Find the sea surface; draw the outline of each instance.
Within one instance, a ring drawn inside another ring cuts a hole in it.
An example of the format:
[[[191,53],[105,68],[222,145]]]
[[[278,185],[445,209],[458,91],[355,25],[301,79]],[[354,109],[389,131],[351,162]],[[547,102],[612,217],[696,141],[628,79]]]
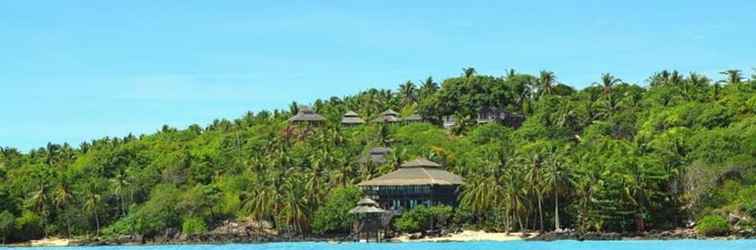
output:
[[[281,243],[247,244],[205,245],[164,245],[142,246],[109,246],[87,247],[66,247],[32,248],[36,250],[128,250],[756,250],[756,240],[683,240],[655,241],[635,240],[633,241],[565,241],[542,242],[520,241],[498,242],[461,242],[439,243],[308,243]],[[0,247],[1,250],[21,249],[19,248],[8,248]]]

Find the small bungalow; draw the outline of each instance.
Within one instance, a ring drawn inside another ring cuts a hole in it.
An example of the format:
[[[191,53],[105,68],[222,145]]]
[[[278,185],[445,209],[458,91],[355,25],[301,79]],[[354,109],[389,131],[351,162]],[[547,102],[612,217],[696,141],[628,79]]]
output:
[[[364,164],[368,164],[381,165],[387,162],[387,160],[388,156],[391,151],[391,149],[390,148],[382,147],[375,147],[373,148],[372,148],[364,155],[359,159],[359,163]]]
[[[389,109],[390,110],[385,111],[378,116],[378,117],[373,120],[373,122],[380,123],[396,123],[402,121],[402,119],[398,116],[401,115],[397,112],[393,110]]]
[[[365,121],[361,118],[359,116],[356,112],[352,111],[349,111],[343,115],[341,122],[343,126],[355,126],[360,125],[365,123]]]
[[[298,113],[289,119],[288,118],[288,123],[294,125],[298,125],[302,124],[309,125],[318,125],[323,124],[326,120],[324,117],[318,114],[313,111],[308,107],[303,106],[299,108]]]
[[[475,118],[475,120],[478,124],[482,124],[494,122],[499,122],[507,126],[511,127],[516,128],[520,126],[524,120],[524,116],[518,114],[497,109],[497,108],[486,107],[479,110]],[[450,115],[442,117],[443,127],[448,128],[454,127],[456,124],[456,120],[454,116]]]
[[[380,207],[397,212],[400,212],[405,209],[410,209],[420,205],[426,205],[430,206],[442,204],[452,206],[456,206],[460,186],[463,185],[463,178],[459,176],[442,169],[441,165],[423,158],[403,163],[399,169],[395,171],[379,177],[359,183],[358,185],[368,197],[377,201]]]
[[[411,123],[417,123],[422,122],[424,121],[423,117],[418,114],[413,114],[409,116],[402,119],[403,122],[408,124]]]

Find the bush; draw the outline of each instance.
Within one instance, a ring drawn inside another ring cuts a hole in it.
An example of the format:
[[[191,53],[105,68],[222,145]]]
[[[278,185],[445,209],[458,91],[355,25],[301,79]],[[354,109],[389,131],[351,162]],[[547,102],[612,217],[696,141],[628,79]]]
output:
[[[349,232],[354,217],[347,212],[355,206],[362,196],[361,191],[355,187],[345,187],[343,188],[336,188],[331,191],[326,198],[324,205],[317,210],[314,215],[312,228],[314,232],[320,234],[338,232]]]
[[[748,201],[743,204],[743,211],[753,219],[756,220],[756,200],[750,200],[752,201]]]
[[[14,226],[15,228],[15,216],[11,213],[7,211],[3,211],[0,215],[0,243],[5,244],[7,239],[11,234],[13,231]]]
[[[429,207],[425,206],[419,206],[403,213],[394,223],[394,227],[401,232],[410,233],[417,232],[434,228],[440,225],[444,225],[452,215],[453,211],[451,207],[443,205],[438,206],[433,206]]]
[[[697,224],[695,228],[698,233],[705,236],[719,236],[726,235],[729,231],[729,225],[727,221],[723,217],[716,215],[707,215],[700,219]]]
[[[17,218],[15,222],[16,232],[16,239],[22,241],[40,238],[42,235],[41,217],[33,212],[26,210],[24,210],[20,218]]]
[[[195,217],[188,217],[190,218],[185,218],[183,219],[182,228],[182,233],[185,235],[193,235],[206,232],[207,230],[207,226],[203,219]]]

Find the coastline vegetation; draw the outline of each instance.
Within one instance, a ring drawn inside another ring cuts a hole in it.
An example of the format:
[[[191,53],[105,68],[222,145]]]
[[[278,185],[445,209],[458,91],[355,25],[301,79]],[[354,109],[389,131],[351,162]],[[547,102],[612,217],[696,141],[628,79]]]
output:
[[[296,235],[350,232],[351,218],[345,213],[362,197],[355,183],[395,170],[401,162],[420,156],[435,160],[466,179],[458,209],[422,208],[396,220],[400,231],[417,231],[429,227],[428,218],[441,219],[457,225],[500,231],[575,229],[580,231],[631,232],[685,227],[695,222],[703,235],[720,235],[739,230],[754,230],[756,206],[756,74],[748,78],[739,70],[724,71],[718,81],[697,73],[684,74],[666,70],[653,74],[642,86],[625,82],[610,74],[603,74],[591,85],[579,90],[559,82],[555,74],[545,70],[533,76],[511,70],[502,76],[482,75],[466,67],[461,75],[438,82],[431,78],[402,84],[397,91],[369,89],[351,96],[320,99],[311,104],[314,110],[329,119],[324,126],[301,131],[289,128],[286,120],[300,108],[295,102],[286,110],[251,112],[233,120],[219,119],[204,127],[194,124],[182,130],[166,126],[151,134],[101,138],[75,146],[52,143],[25,153],[13,148],[0,148],[0,237],[5,243],[50,237],[111,237],[121,235],[160,236],[168,229],[183,230],[185,234],[201,234],[229,220],[248,218],[269,223],[277,231]],[[368,121],[387,109],[398,110],[404,116],[420,114],[430,122],[401,125],[370,124],[343,128],[339,122],[343,114],[351,109]],[[525,120],[518,128],[497,124],[477,124],[475,118],[479,110],[490,107],[525,116]],[[372,147],[392,147],[388,163],[378,166],[360,164],[357,159]],[[449,130],[439,126],[445,116],[454,116],[457,125]]]

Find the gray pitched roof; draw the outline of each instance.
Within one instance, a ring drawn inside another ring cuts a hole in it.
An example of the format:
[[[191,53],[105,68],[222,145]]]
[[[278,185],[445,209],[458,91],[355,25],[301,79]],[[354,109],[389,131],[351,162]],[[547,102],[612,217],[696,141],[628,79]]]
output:
[[[413,114],[411,115],[402,119],[405,121],[410,121],[408,122],[417,121],[421,121],[423,120],[422,116],[421,116],[417,114]]]
[[[358,186],[397,186],[420,185],[462,185],[464,182],[462,177],[451,173],[440,168],[440,165],[426,159],[419,158],[413,161],[408,162],[402,165],[400,169],[379,177],[359,183]]]
[[[411,161],[405,162],[400,166],[404,168],[409,167],[427,167],[436,168],[441,167],[441,165],[425,158],[415,158],[417,159]]]
[[[386,162],[386,156],[390,153],[391,149],[390,148],[382,147],[376,147],[370,149],[367,154],[360,158],[359,162],[361,163],[365,163],[370,162],[377,164],[382,164]]]
[[[348,111],[342,118],[341,124],[361,124],[365,123],[365,121],[359,117],[359,116],[356,112],[350,111]]]
[[[390,109],[383,112],[377,117],[372,121],[377,122],[399,122],[403,119],[399,118],[399,113],[391,109]]]
[[[292,117],[287,121],[292,122],[302,122],[300,121],[318,122],[325,121],[326,119],[322,116],[309,109],[308,107],[300,107],[298,113]]]

